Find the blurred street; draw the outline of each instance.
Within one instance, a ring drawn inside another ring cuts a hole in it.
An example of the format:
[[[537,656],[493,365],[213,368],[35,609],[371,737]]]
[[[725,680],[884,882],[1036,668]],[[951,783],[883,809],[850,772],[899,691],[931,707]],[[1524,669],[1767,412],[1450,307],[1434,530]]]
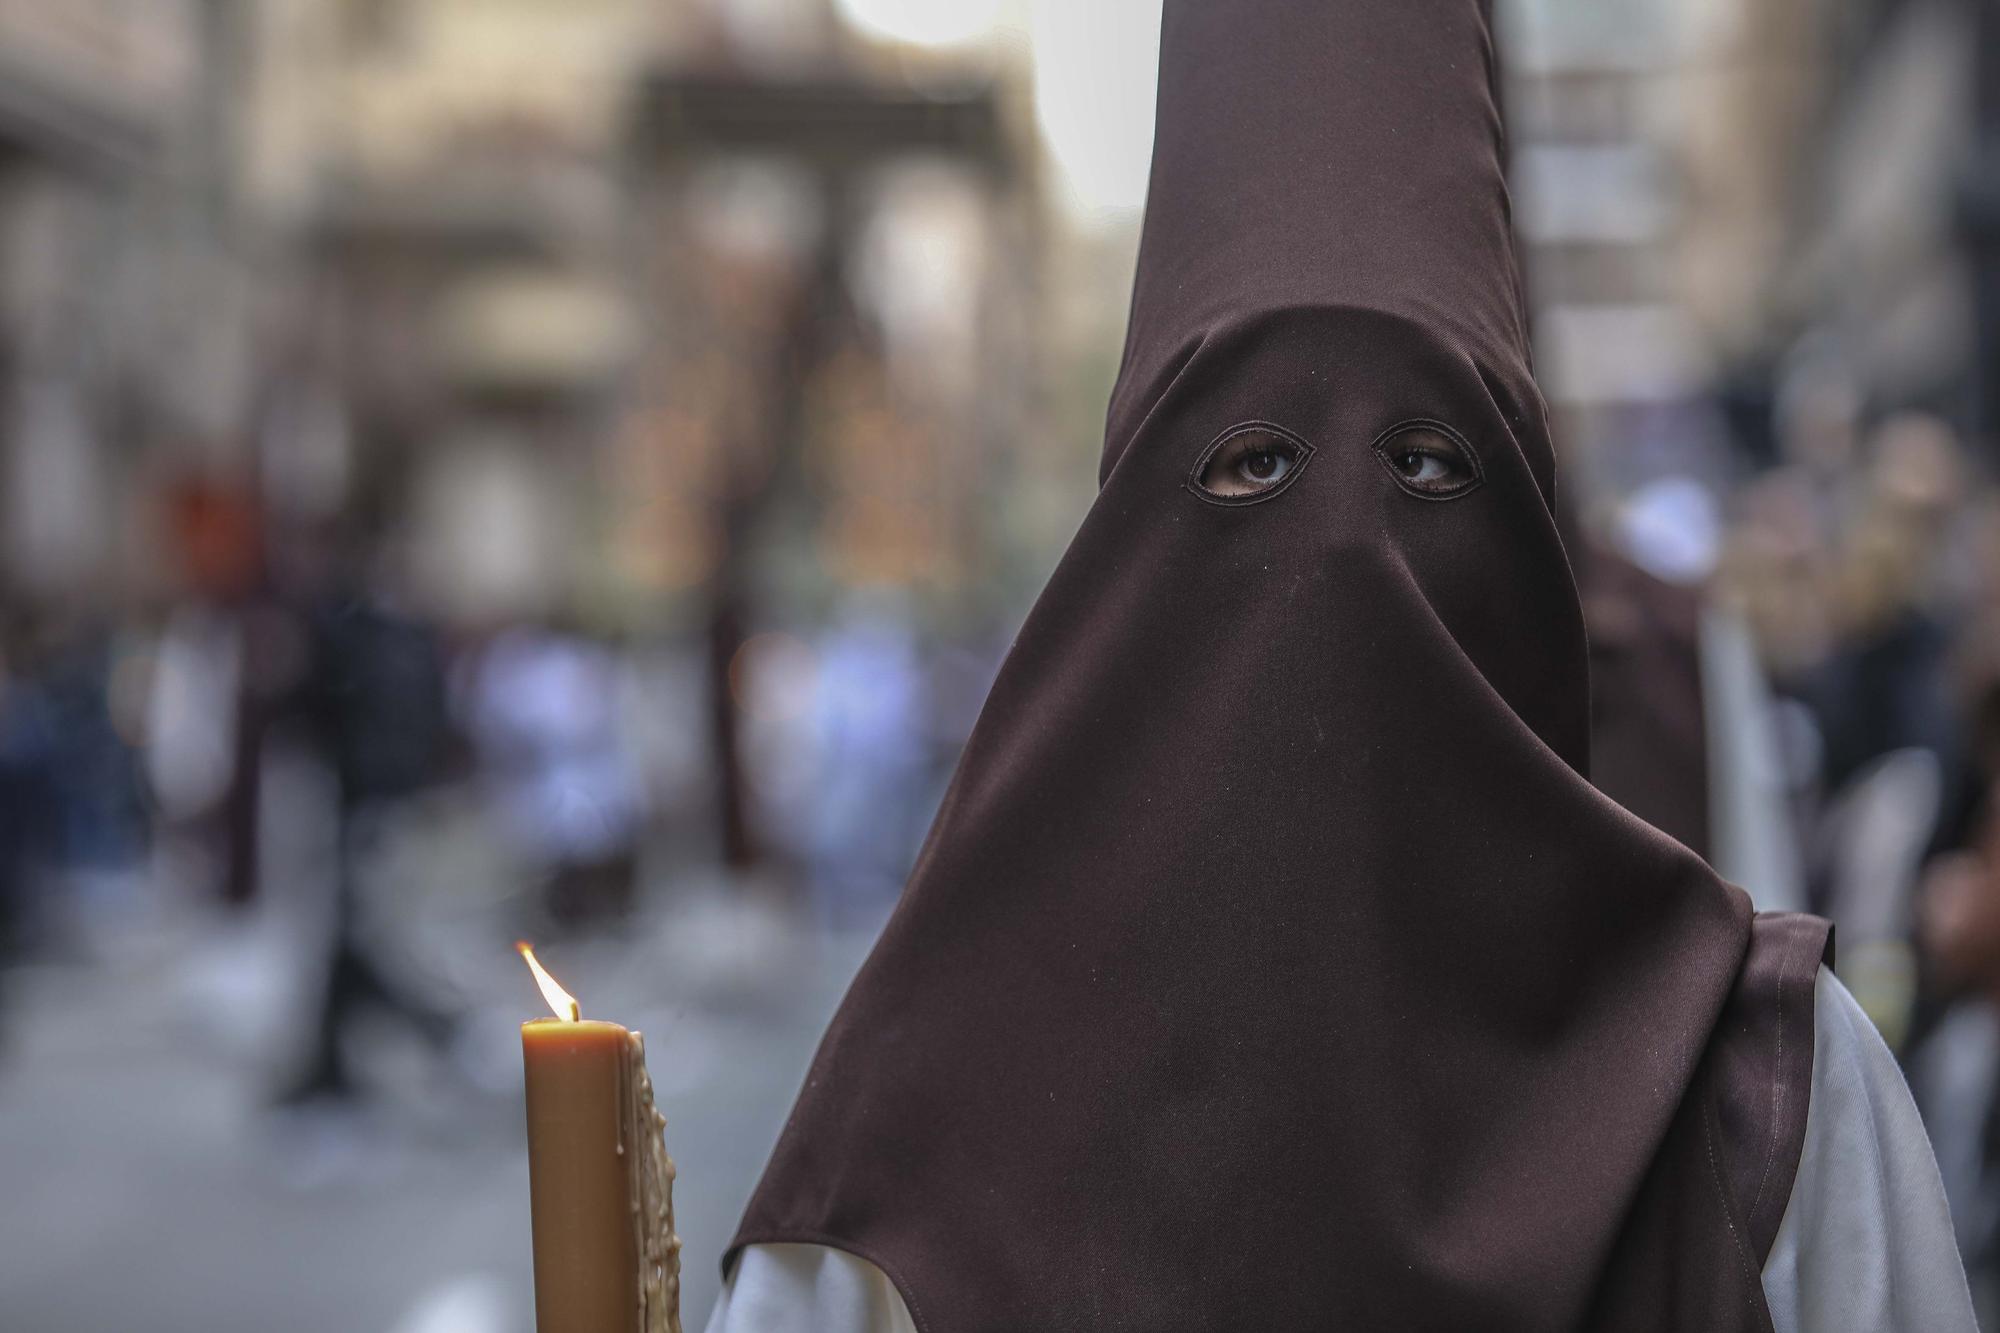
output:
[[[498,938],[474,1028],[446,1069],[428,1066],[414,1051],[387,1051],[368,1073],[385,1094],[363,1107],[265,1111],[269,1067],[255,1053],[270,1007],[282,1004],[279,929],[215,931],[201,908],[135,925],[123,918],[86,942],[84,955],[25,967],[9,981],[7,1049],[0,1065],[0,1323],[11,1333],[54,1333],[135,1327],[251,1333],[533,1333],[532,1284],[517,1025],[540,1003],[513,952]],[[687,1257],[684,1310],[696,1329],[717,1292],[716,1264],[822,1026],[867,946],[869,931],[798,935],[779,918],[685,909],[661,913],[628,941],[549,950],[595,1013],[641,1028],[680,1174],[675,1200]]]

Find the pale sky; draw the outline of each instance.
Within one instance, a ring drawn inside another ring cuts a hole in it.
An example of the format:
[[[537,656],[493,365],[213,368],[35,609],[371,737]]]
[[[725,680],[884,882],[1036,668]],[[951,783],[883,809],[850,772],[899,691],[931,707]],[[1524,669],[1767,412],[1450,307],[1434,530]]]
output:
[[[1128,214],[1143,205],[1152,138],[1161,0],[836,0],[841,13],[860,29],[891,39],[938,47],[1026,38],[1034,60],[1037,114],[1045,141],[1057,165],[1070,208],[1084,219]]]

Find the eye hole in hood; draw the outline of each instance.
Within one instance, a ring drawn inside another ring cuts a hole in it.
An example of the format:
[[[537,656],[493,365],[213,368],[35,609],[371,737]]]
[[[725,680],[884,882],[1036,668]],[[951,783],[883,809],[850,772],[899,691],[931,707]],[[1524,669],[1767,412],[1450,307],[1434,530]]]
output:
[[[1476,488],[1483,478],[1477,455],[1459,433],[1437,421],[1417,420],[1397,424],[1377,439],[1373,449],[1401,488],[1419,499],[1436,500],[1457,498]]]
[[[1249,422],[1230,427],[1204,450],[1187,482],[1188,488],[1205,501],[1225,505],[1243,505],[1270,499],[1294,483],[1314,454],[1313,447],[1292,433],[1269,423]]]

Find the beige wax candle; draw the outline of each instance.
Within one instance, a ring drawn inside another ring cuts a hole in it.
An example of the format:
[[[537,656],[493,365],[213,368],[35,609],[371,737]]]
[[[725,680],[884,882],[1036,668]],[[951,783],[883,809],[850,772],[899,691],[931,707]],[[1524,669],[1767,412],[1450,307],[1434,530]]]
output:
[[[523,1024],[537,1333],[678,1333],[679,1240],[673,1233],[671,1188],[675,1168],[663,1149],[662,1118],[654,1102],[641,1035],[614,1023],[581,1019],[576,1002],[541,969],[526,946],[520,946],[558,1017]]]

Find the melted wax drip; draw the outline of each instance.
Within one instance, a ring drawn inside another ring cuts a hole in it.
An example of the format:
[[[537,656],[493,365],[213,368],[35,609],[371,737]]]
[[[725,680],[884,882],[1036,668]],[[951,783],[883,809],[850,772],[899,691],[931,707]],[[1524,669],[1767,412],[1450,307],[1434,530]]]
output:
[[[631,1156],[635,1177],[632,1195],[639,1249],[639,1295],[642,1333],[682,1333],[679,1312],[681,1239],[675,1233],[671,1192],[677,1169],[665,1149],[663,1135],[665,1119],[655,1103],[653,1087],[645,1065],[643,1034],[629,1033],[633,1115],[638,1151]]]

